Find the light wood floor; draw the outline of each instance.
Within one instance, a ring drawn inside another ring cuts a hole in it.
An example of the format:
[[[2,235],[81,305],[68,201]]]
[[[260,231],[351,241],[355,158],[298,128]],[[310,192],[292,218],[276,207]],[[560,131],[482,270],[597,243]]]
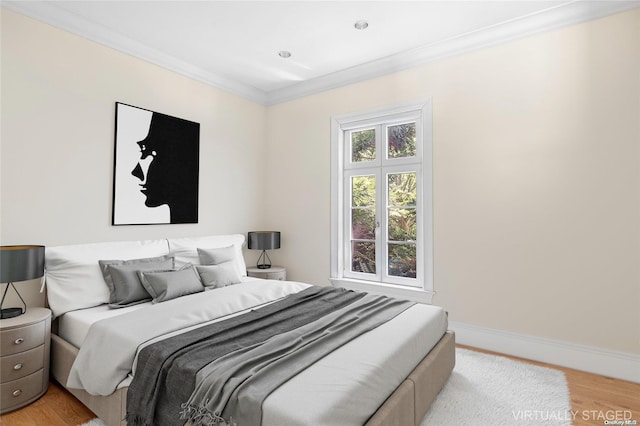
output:
[[[618,415],[622,418],[629,417],[634,420],[640,425],[640,384],[614,379],[570,369],[513,357],[507,357],[513,359],[563,371],[567,378],[571,399],[572,411],[576,413],[574,426],[593,425],[603,425],[607,418],[601,417],[608,415],[613,416]],[[0,417],[0,425],[13,426],[77,426],[92,419],[96,416],[59,385],[52,381],[47,392],[42,398],[26,407],[4,415]],[[478,349],[457,345],[463,348],[476,350]],[[528,422],[523,424],[533,425],[536,423]],[[492,353],[488,351],[479,352]]]

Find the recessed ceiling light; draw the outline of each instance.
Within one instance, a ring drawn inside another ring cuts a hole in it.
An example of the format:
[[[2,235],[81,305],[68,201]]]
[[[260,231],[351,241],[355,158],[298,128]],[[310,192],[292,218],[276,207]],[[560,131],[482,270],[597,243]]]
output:
[[[368,23],[366,20],[359,20],[355,22],[354,27],[359,30],[363,30],[367,28],[369,24]]]
[[[288,51],[282,50],[284,51],[281,51],[277,54],[282,58],[287,58],[291,57],[291,53]]]

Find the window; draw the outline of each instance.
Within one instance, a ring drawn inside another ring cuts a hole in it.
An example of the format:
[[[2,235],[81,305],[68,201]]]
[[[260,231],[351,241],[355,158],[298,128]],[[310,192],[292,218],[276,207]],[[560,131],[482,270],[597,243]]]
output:
[[[431,133],[431,105],[429,100],[418,103],[405,104],[367,112],[334,117],[332,121],[332,279],[334,285],[405,297],[430,303],[433,289],[432,254]]]

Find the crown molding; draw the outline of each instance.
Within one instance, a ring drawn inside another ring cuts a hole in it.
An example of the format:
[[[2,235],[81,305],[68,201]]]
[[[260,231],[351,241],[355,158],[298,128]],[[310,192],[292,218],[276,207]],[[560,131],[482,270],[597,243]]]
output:
[[[536,34],[592,20],[640,7],[640,1],[588,1],[578,0],[515,19],[413,49],[351,68],[302,82],[267,93],[267,105],[272,105],[390,74],[450,57],[502,44]]]
[[[254,87],[216,74],[145,45],[96,23],[74,14],[55,5],[55,1],[2,1],[2,6],[14,11],[43,22],[116,50],[201,82],[261,104],[267,105],[267,92]]]
[[[390,56],[364,64],[268,92],[246,84],[216,74],[161,52],[76,15],[56,6],[54,2],[2,1],[2,6],[114,49],[263,105],[269,106],[404,70],[446,58],[501,44],[535,34],[583,22],[640,7],[640,1],[594,1],[576,0],[532,14]]]

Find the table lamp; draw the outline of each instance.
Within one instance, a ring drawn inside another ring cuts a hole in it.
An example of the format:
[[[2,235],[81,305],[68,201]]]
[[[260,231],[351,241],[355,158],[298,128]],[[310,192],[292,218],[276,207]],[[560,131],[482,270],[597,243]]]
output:
[[[267,269],[271,267],[271,261],[266,251],[267,250],[276,249],[280,248],[280,231],[254,231],[248,233],[248,248],[251,249],[263,250],[257,262],[257,268],[262,269]]]
[[[15,287],[14,282],[31,280],[44,276],[44,269],[45,247],[37,245],[17,245],[15,246],[0,246],[0,283],[7,283],[0,302],[0,319],[11,318],[24,314],[26,311],[26,303]],[[16,293],[22,302],[23,307],[2,308],[10,286]]]

